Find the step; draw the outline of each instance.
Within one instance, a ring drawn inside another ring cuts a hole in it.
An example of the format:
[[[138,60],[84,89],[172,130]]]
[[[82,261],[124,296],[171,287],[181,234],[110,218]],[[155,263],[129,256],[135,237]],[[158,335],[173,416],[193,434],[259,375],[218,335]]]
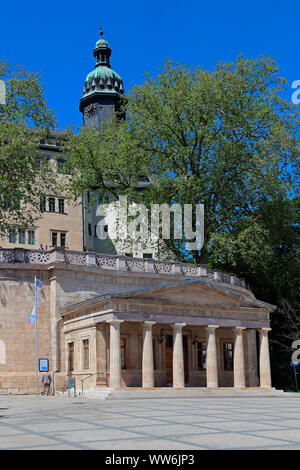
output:
[[[262,396],[275,396],[282,395],[283,391],[272,388],[268,389],[253,388],[235,389],[230,387],[214,389],[203,387],[195,387],[180,389],[174,389],[170,387],[162,388],[154,388],[144,389],[136,387],[123,388],[118,390],[98,388],[90,390],[84,392],[84,398],[93,398],[109,400],[152,399],[158,399],[165,398],[170,399],[208,397],[231,397],[242,396],[246,397],[253,396],[257,397]]]

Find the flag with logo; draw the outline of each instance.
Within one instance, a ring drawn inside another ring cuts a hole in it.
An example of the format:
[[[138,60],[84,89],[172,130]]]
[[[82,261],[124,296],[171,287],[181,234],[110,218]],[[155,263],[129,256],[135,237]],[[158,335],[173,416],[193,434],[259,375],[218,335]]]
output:
[[[37,308],[37,306],[41,290],[43,285],[41,281],[36,278],[35,279],[35,301],[33,309],[29,318],[28,319],[29,322],[34,323],[36,322]]]

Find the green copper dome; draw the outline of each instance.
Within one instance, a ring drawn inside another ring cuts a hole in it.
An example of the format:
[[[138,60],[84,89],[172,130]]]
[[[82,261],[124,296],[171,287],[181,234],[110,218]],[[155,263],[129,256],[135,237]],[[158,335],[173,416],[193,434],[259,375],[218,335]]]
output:
[[[107,41],[102,38],[96,42],[95,48],[101,47],[106,48],[106,47],[108,48],[109,46]]]
[[[87,75],[83,91],[83,97],[86,97],[96,92],[107,93],[113,93],[122,94],[124,93],[122,77],[110,68],[104,65],[100,65],[102,66],[97,67]]]
[[[107,41],[103,39],[102,26],[100,32],[101,39],[97,41],[93,53],[96,59],[96,64],[94,70],[87,75],[84,86],[82,98],[85,98],[94,94],[94,93],[113,94],[123,95],[124,91],[122,77],[111,69],[110,62],[111,49],[110,49]]]

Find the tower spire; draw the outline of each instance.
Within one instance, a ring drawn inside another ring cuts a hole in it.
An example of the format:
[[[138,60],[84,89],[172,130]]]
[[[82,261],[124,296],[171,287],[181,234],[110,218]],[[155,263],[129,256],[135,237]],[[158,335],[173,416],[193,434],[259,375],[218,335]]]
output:
[[[124,92],[122,79],[115,71],[111,70],[110,61],[111,50],[107,40],[103,39],[103,29],[101,24],[100,29],[100,37],[96,43],[93,53],[96,60],[95,68],[87,75],[84,86],[82,97],[80,101],[80,110],[83,114],[84,125],[89,126],[95,126],[99,129],[102,122],[109,118],[112,112],[120,113],[122,97]]]

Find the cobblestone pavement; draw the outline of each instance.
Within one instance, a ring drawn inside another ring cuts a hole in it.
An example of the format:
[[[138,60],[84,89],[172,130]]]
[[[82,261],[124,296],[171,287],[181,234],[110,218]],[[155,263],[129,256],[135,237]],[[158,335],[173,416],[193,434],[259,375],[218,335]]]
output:
[[[79,398],[19,396],[0,396],[0,449],[42,449],[52,450],[56,449],[151,450],[250,449],[300,449],[300,396],[285,396],[278,397],[235,397],[184,399],[150,399],[109,401]]]

